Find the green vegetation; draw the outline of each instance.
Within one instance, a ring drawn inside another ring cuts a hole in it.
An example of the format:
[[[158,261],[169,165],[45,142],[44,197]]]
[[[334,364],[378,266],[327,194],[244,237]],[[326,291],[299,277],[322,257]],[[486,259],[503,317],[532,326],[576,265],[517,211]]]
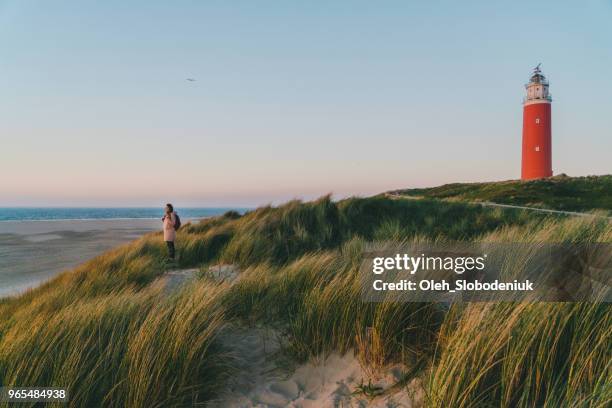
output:
[[[472,202],[492,202],[496,203],[558,210],[582,212],[598,209],[612,212],[612,175],[580,177],[570,177],[562,175],[554,177],[529,181],[512,180],[500,182],[478,183],[453,183],[431,188],[399,190],[392,192],[400,195]]]
[[[264,207],[240,216],[234,213],[183,226],[178,234],[180,268],[230,263],[241,265],[241,278],[234,284],[217,282],[205,275],[174,293],[167,293],[158,279],[167,267],[164,261],[165,249],[159,233],[151,234],[100,256],[23,295],[0,302],[0,381],[6,385],[32,386],[44,384],[67,387],[72,391],[70,406],[183,406],[208,401],[233,372],[232,351],[218,339],[230,323],[269,325],[283,333],[284,351],[300,361],[334,352],[354,352],[372,372],[397,361],[421,370],[417,373],[424,379],[429,407],[466,407],[482,406],[523,407],[539,406],[606,407],[612,400],[612,316],[606,304],[484,304],[455,304],[448,308],[433,303],[361,302],[358,270],[366,244],[374,242],[394,243],[429,240],[476,240],[488,242],[612,242],[612,230],[607,220],[547,216],[533,212],[427,200],[396,200],[380,197],[333,202],[326,196],[312,203],[291,202],[278,208]],[[375,397],[371,384],[364,385],[362,391]]]

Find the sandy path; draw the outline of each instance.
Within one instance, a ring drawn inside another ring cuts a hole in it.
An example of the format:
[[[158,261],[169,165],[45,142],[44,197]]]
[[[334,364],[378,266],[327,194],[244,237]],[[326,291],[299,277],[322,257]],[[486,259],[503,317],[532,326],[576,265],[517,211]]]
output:
[[[609,217],[596,214],[566,211],[531,207],[496,203],[483,201],[458,201],[458,202],[482,206],[485,207],[493,207],[517,209],[563,215],[586,217],[605,218],[612,220],[612,217]],[[391,199],[420,200],[424,198],[423,196],[410,196],[393,193],[385,193],[385,196]],[[439,201],[444,201],[443,199]]]
[[[522,206],[504,204],[500,204],[491,202],[471,202],[471,204],[478,204],[485,207],[491,207],[510,208],[541,212],[564,215],[586,217],[605,218],[612,219],[612,217],[608,217],[589,213],[583,213],[577,212],[556,210],[550,209],[537,208]]]

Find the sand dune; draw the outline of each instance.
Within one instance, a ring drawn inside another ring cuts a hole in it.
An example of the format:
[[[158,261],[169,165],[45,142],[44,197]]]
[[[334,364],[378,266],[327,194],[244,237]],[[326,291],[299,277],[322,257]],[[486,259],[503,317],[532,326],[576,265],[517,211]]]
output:
[[[389,367],[374,376],[364,370],[356,357],[351,352],[344,355],[333,354],[319,361],[313,361],[299,365],[292,361],[288,361],[281,349],[282,337],[277,331],[264,327],[248,327],[235,324],[227,326],[218,339],[227,349],[232,357],[230,363],[234,366],[236,373],[228,382],[222,385],[219,397],[206,405],[215,408],[246,408],[283,407],[306,408],[343,407],[383,407],[412,408],[422,406],[423,392],[419,378],[402,387],[395,386],[402,378],[405,367],[399,366]],[[202,272],[215,280],[234,282],[239,280],[239,269],[233,265],[215,265]],[[174,290],[197,276],[198,269],[173,270],[165,274],[166,286],[169,290]],[[369,380],[373,386],[379,387],[385,393],[372,399],[360,392],[360,385],[368,384]]]

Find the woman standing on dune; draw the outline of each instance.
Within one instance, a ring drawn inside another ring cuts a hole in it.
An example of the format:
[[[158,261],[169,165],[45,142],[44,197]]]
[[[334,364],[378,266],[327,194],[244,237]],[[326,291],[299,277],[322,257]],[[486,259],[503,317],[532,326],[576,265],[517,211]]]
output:
[[[172,204],[168,203],[165,208],[165,214],[162,219],[163,223],[163,230],[164,240],[168,248],[168,252],[170,260],[175,260],[175,247],[174,243],[176,236],[177,215],[175,213]]]

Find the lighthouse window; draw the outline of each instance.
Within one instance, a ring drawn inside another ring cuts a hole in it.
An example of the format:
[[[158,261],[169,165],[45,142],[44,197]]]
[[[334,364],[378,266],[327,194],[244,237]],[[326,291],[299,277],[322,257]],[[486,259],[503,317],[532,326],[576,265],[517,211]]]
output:
[[[536,124],[539,124],[540,122],[540,118],[536,118],[535,121]]]
[[[540,147],[538,146],[536,146],[535,149],[536,152],[539,152],[540,151]]]

